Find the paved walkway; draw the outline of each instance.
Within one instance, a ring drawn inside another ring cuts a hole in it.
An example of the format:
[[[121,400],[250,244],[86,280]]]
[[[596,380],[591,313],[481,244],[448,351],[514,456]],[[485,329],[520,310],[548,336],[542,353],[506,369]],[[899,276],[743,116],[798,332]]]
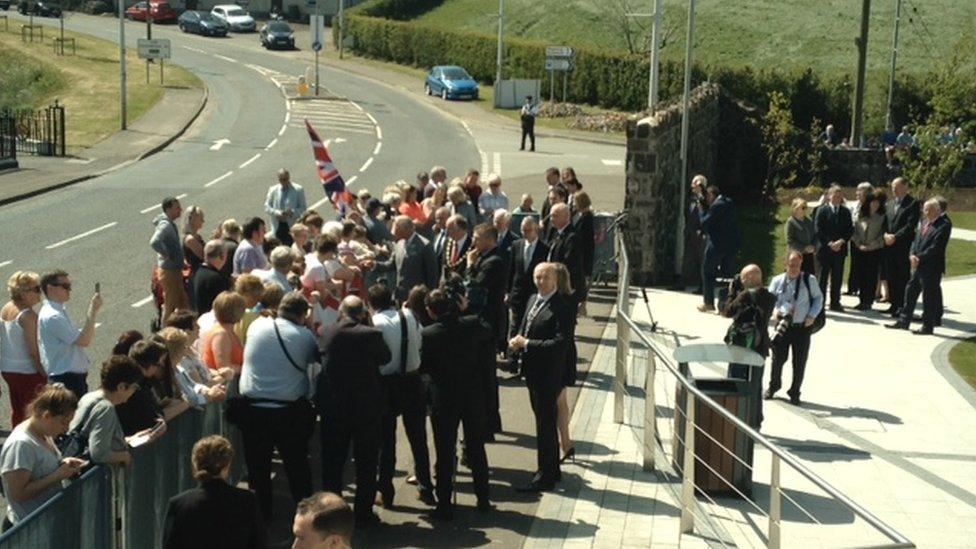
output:
[[[884,330],[882,314],[831,313],[826,328],[815,336],[803,392],[804,407],[797,408],[780,399],[766,403],[762,433],[799,459],[802,463],[920,547],[972,547],[976,521],[976,435],[976,393],[953,374],[945,359],[954,340],[976,332],[976,296],[972,293],[973,276],[946,280],[943,285],[948,310],[944,327],[934,336],[915,336],[905,331]],[[612,392],[615,328],[609,324],[574,413],[571,429],[582,459],[569,467],[561,490],[544,495],[526,545],[530,547],[679,546],[678,509],[666,477],[641,470],[640,446],[631,427],[642,404],[630,398],[624,425],[613,424]],[[784,466],[781,477],[785,493],[806,507],[816,522],[784,500],[782,531],[783,547],[827,547],[880,544],[887,540],[844,507]],[[681,546],[762,546],[768,520],[739,500],[720,498],[713,505],[700,498],[709,536],[681,536]],[[659,333],[676,333],[683,343],[720,341],[729,321],[694,311],[699,296],[658,290],[648,291]],[[756,449],[754,496],[764,510],[768,504],[769,452]],[[659,367],[657,390],[661,433],[670,420],[674,383]],[[649,315],[639,299],[632,304],[634,320],[649,324]],[[695,376],[714,376],[721,371],[705,367],[693,369]]]

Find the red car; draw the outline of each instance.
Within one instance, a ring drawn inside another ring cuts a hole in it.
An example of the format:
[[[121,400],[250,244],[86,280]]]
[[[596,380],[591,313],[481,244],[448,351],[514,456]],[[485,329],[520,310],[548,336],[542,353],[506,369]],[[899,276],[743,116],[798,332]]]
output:
[[[154,22],[158,23],[175,22],[179,16],[178,12],[171,7],[168,2],[163,1],[139,2],[125,10],[125,15],[127,19],[135,21],[146,21],[150,13]]]

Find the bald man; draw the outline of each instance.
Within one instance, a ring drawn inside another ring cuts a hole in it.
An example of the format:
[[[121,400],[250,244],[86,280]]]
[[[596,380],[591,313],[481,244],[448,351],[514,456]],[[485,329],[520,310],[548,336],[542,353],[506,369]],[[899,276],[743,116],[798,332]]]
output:
[[[345,549],[351,547],[355,524],[353,512],[340,496],[329,492],[319,492],[301,501],[297,507],[292,530],[295,539],[291,549]]]
[[[770,344],[768,325],[778,298],[763,287],[762,272],[758,265],[750,264],[743,268],[738,276],[743,288],[726,307],[724,315],[734,320],[726,336],[726,343],[743,346],[755,351],[764,357],[768,355]],[[752,387],[758,405],[755,414],[749,418],[751,426],[758,429],[762,421],[762,390],[763,368],[759,367],[754,370],[749,366],[738,364],[730,364],[728,368],[728,377],[748,380],[752,382]]]
[[[366,526],[380,521],[372,510],[376,489],[383,408],[377,404],[383,401],[379,367],[392,361],[392,353],[385,342],[381,331],[369,325],[369,317],[364,302],[356,296],[348,296],[341,301],[339,321],[326,329],[320,345],[326,356],[323,374],[319,378],[315,397],[317,409],[322,417],[321,434],[323,486],[327,490],[341,495],[343,486],[343,471],[352,443],[356,468],[356,492],[354,508],[357,526]]]
[[[571,210],[567,204],[554,204],[550,213],[550,226],[547,237],[549,249],[547,261],[561,263],[567,267],[573,292],[572,298],[575,306],[579,304],[583,295],[584,283],[582,256],[582,249],[578,240],[578,236],[571,225]]]

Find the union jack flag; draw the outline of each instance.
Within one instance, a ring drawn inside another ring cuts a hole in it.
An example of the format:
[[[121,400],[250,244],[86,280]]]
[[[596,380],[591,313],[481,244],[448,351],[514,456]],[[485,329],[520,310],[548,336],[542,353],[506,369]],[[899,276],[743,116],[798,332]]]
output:
[[[325,145],[317,132],[306,118],[305,123],[312,145],[318,177],[326,195],[332,203],[335,209],[344,214],[347,205],[352,202],[353,197],[346,189],[344,180],[332,160]]]

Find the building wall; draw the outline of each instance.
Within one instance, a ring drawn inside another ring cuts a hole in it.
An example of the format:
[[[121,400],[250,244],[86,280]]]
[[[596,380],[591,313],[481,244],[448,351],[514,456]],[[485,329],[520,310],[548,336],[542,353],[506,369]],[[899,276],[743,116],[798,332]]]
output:
[[[884,184],[901,174],[898,169],[888,169],[886,157],[883,151],[877,150],[845,150],[835,149],[825,151],[825,159],[828,167],[826,177],[827,182],[836,182],[846,186],[856,186],[859,182],[868,181],[875,185]],[[954,186],[966,188],[976,187],[976,155],[970,155],[966,158],[963,168],[951,183]]]

